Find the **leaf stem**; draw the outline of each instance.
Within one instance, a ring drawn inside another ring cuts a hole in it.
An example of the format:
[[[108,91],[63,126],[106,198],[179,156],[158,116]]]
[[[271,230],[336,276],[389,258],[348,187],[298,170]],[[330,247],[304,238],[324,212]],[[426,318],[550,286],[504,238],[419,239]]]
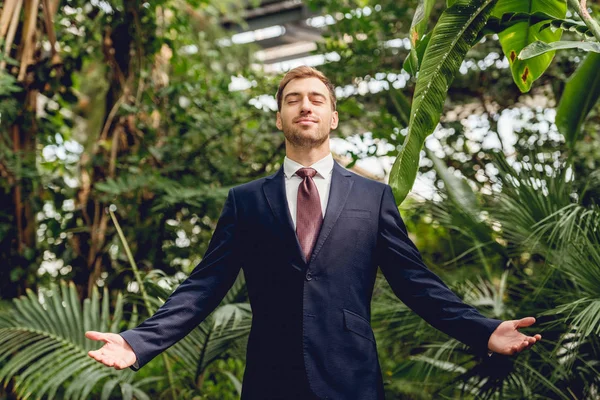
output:
[[[125,251],[129,262],[133,270],[135,278],[138,284],[144,303],[149,314],[153,314],[153,309],[138,268],[126,239],[114,213],[114,212],[109,205],[108,209],[110,216],[114,224]],[[162,354],[163,361],[167,374],[172,400],[176,400],[175,383],[167,353]]]
[[[594,35],[597,41],[600,42],[600,26],[596,20],[591,16],[587,10],[586,0],[568,0],[568,4],[573,8],[582,19],[586,25]]]
[[[145,305],[149,313],[153,312],[152,306],[144,285],[138,268],[119,223],[118,222],[115,215],[113,210],[109,206],[108,210],[111,218],[116,228],[118,234],[127,256],[129,262],[131,266],[134,273],[135,278],[139,286],[140,291]]]

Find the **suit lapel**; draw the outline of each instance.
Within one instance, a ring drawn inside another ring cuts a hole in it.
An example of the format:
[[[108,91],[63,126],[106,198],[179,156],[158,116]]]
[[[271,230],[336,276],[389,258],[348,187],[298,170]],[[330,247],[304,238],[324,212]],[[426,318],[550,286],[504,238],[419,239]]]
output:
[[[293,223],[289,211],[285,189],[285,177],[282,166],[279,171],[274,175],[268,177],[263,185],[263,189],[267,202],[278,222],[279,223],[286,242],[294,251],[294,258],[297,262],[292,264],[296,269],[301,270],[305,268],[307,263],[293,227]],[[335,161],[332,172],[331,185],[325,217],[310,260],[314,260],[322,247],[338,219],[345,204],[353,183],[350,173],[342,167]]]
[[[353,183],[351,177],[351,173],[346,170],[335,161],[332,173],[331,184],[327,207],[323,223],[316,243],[312,253],[311,260],[315,259],[338,219],[345,204]]]
[[[291,249],[294,249],[294,261],[292,264],[296,269],[301,270],[306,267],[306,262],[295,232],[288,205],[285,188],[285,174],[284,176],[283,165],[276,174],[268,177],[263,185],[263,189],[267,202],[279,224],[285,241]]]

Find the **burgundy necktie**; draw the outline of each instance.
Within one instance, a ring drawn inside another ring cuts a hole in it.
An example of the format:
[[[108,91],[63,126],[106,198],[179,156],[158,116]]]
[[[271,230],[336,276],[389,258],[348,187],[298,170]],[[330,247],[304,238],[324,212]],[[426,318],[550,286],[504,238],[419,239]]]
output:
[[[306,261],[309,262],[323,220],[320,199],[318,191],[313,179],[317,172],[312,168],[301,168],[295,173],[303,179],[298,189],[297,204],[296,232],[300,244],[304,253]]]

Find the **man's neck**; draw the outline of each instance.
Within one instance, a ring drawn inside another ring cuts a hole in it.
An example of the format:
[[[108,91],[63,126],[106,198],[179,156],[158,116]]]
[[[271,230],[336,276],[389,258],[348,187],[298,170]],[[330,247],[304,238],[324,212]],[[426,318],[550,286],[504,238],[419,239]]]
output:
[[[330,152],[329,142],[328,141],[321,146],[317,148],[305,149],[307,148],[299,148],[293,147],[286,139],[286,156],[290,159],[304,166],[304,167],[308,167],[312,165],[318,161],[326,157]]]

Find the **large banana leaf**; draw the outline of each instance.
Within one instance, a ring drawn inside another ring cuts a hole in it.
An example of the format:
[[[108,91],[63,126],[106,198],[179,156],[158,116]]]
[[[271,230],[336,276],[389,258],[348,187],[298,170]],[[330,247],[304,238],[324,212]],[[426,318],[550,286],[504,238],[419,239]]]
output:
[[[123,313],[123,296],[118,295],[113,316],[110,315],[108,292],[105,288],[101,303],[98,291],[94,288],[92,297],[85,300],[82,309],[74,283],[61,283],[60,287],[55,286],[43,297],[29,290],[26,295],[14,301],[14,308],[0,315],[0,380],[6,386],[12,380],[14,393],[20,398],[51,399],[55,398],[88,400],[92,390],[103,381],[102,399],[108,399],[115,387],[120,386],[123,399],[149,399],[148,395],[134,381],[134,375],[131,370],[117,371],[99,364],[87,355],[88,351],[96,348],[96,344],[84,337],[84,331],[90,330],[113,332],[119,331]]]
[[[449,87],[460,67],[468,50],[472,47],[474,40],[484,25],[496,0],[458,0],[442,14],[432,33],[430,41],[425,52],[416,86],[407,136],[390,173],[390,184],[394,191],[396,202],[399,204],[405,199],[413,184],[417,173],[420,155],[426,137],[433,132],[439,121],[446,95]]]
[[[575,73],[571,76],[566,84],[557,109],[556,120],[556,124],[559,130],[565,137],[567,143],[571,148],[577,140],[580,133],[581,127],[585,119],[600,97],[600,61],[600,54],[591,52],[581,64]]]
[[[526,60],[517,58],[522,49],[537,40],[549,43],[560,40],[563,30],[541,29],[547,22],[543,21],[539,22],[535,18],[527,21],[521,21],[509,27],[498,35],[504,52],[509,61],[514,81],[522,92],[528,92],[533,82],[539,78],[549,66],[554,56],[554,51]],[[526,13],[530,14],[543,13],[559,19],[565,18],[567,7],[565,0],[499,0],[493,11],[493,16],[499,18],[508,13]]]

